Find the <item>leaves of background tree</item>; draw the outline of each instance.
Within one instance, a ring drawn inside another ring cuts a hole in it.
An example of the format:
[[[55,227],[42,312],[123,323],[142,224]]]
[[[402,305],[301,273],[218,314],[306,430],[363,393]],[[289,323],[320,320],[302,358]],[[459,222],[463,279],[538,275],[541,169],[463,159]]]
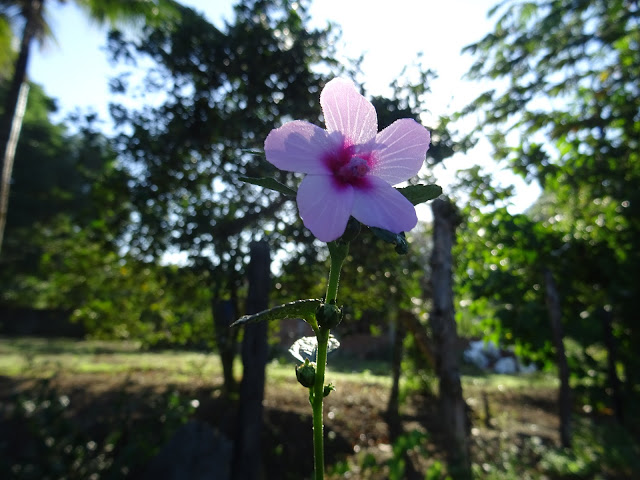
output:
[[[486,263],[498,269],[477,281],[488,282],[500,271],[502,263],[519,257],[525,262],[550,262],[559,276],[568,334],[580,343],[583,352],[599,341],[594,331],[607,329],[600,311],[611,312],[616,340],[620,346],[620,357],[630,385],[638,382],[640,367],[633,345],[640,341],[640,330],[636,321],[636,300],[640,294],[640,208],[640,145],[638,141],[640,101],[637,79],[640,75],[640,9],[637,2],[624,0],[605,2],[590,0],[575,2],[571,0],[521,2],[508,0],[495,7],[493,15],[497,19],[494,31],[465,50],[476,57],[469,74],[472,78],[499,82],[475,100],[464,112],[480,115],[479,131],[487,135],[493,146],[496,159],[506,162],[513,171],[527,179],[539,181],[544,195],[530,212],[531,225],[517,220],[532,236],[528,240],[515,230],[497,237],[493,223],[475,222],[484,216],[475,212],[473,230],[485,232],[482,241],[496,246],[491,252],[501,250],[497,259]],[[532,288],[540,283],[527,273],[533,270],[513,266],[511,278],[497,283],[506,288],[520,284],[519,298],[531,298]],[[513,225],[517,217],[498,215],[491,221]],[[598,368],[605,370],[608,366],[601,362]],[[466,244],[465,254],[472,252]]]

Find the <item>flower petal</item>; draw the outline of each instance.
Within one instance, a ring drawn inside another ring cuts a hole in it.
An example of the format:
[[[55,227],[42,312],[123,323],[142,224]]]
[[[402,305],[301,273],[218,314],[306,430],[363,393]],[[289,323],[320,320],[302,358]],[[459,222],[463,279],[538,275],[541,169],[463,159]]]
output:
[[[353,83],[349,80],[337,78],[327,83],[321,93],[320,100],[327,129],[330,133],[336,131],[342,133],[345,137],[349,146],[366,143],[376,137],[377,129],[377,118],[375,109],[372,104],[359,93]]]
[[[367,188],[354,188],[354,198],[352,214],[356,219],[367,226],[383,228],[394,233],[406,232],[414,228],[417,223],[417,218],[415,207],[399,192],[385,181],[374,176],[367,176]]]
[[[320,240],[326,242],[335,240],[343,234],[350,216],[354,197],[354,189],[349,185],[338,185],[330,175],[307,175],[300,184],[297,195],[297,201],[300,215],[306,227]]]
[[[391,185],[395,185],[416,175],[423,164],[430,142],[430,134],[428,130],[417,122],[411,119],[399,119],[376,135],[375,144],[377,148],[375,165],[372,170],[371,174],[383,179]]]
[[[281,170],[304,173],[317,174],[328,174],[329,170],[326,164],[322,159],[327,151],[334,151],[336,139],[330,136],[328,132],[317,126],[305,121],[293,121],[285,124],[281,127],[271,131],[265,141],[264,147],[267,160]]]

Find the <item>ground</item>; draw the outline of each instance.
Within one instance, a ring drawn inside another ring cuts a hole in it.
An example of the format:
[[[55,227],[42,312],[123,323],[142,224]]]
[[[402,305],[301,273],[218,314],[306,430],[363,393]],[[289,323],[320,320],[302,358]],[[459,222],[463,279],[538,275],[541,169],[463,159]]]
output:
[[[146,464],[142,459],[150,458],[180,424],[190,417],[201,420],[228,434],[233,432],[234,402],[226,400],[221,391],[222,380],[216,369],[209,364],[210,356],[191,357],[156,354],[146,357],[107,353],[85,352],[40,363],[38,353],[32,352],[28,358],[14,357],[16,351],[0,343],[0,353],[5,355],[0,366],[0,454],[0,467],[10,471],[13,478],[45,478],[44,469],[55,470],[47,462],[66,470],[66,477],[48,473],[49,478],[139,478]],[[375,479],[392,478],[392,471],[403,471],[398,478],[425,478],[425,472],[444,462],[435,398],[429,394],[405,387],[401,409],[402,439],[391,440],[386,413],[390,382],[386,377],[369,373],[333,372],[329,368],[329,377],[338,386],[325,403],[326,459],[330,478]],[[478,478],[563,478],[535,474],[542,456],[558,443],[558,419],[554,412],[557,392],[552,381],[531,376],[531,381],[506,377],[488,379],[479,377],[465,379],[464,393],[469,409],[473,457]],[[268,479],[309,479],[312,467],[311,419],[306,390],[295,382],[291,368],[274,363],[268,370],[269,377],[264,398],[264,463]],[[611,476],[591,475],[565,478],[634,478],[618,474]],[[12,372],[10,367],[21,361],[31,362],[28,368],[19,365]],[[529,470],[531,475],[520,473]]]

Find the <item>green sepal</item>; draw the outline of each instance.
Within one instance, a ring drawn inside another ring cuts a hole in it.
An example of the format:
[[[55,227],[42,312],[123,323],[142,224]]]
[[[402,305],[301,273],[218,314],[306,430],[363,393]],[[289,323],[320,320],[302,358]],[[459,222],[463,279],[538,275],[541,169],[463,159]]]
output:
[[[230,325],[231,327],[263,321],[279,320],[287,318],[301,318],[307,321],[315,321],[315,312],[318,307],[323,301],[320,299],[306,299],[288,303],[251,315],[246,315],[240,318]]]
[[[414,206],[436,198],[442,194],[442,189],[440,186],[433,184],[418,184],[396,189],[411,202]]]
[[[387,230],[376,227],[369,227],[372,232],[380,239],[395,246],[395,250],[398,254],[405,255],[408,251],[408,243],[405,237],[404,231],[398,234],[391,232]]]
[[[292,196],[295,197],[297,192],[291,188],[276,180],[272,178],[263,177],[265,178],[244,177],[238,177],[241,181],[273,190],[288,196]]]

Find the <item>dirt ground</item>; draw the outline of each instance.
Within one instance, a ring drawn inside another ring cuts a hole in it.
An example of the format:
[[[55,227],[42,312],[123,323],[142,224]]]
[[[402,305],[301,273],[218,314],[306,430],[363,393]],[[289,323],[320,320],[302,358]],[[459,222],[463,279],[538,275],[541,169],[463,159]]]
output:
[[[235,404],[224,399],[217,380],[167,385],[164,377],[153,372],[134,372],[127,374],[59,374],[46,386],[54,395],[67,397],[69,407],[63,413],[78,430],[91,433],[98,440],[108,437],[110,426],[118,425],[127,432],[126,423],[134,432],[145,418],[147,427],[157,420],[158,411],[153,409],[155,400],[172,391],[187,399],[196,400],[197,407],[189,416],[208,423],[228,435],[233,434]],[[388,478],[387,463],[394,458],[390,426],[386,413],[389,391],[378,384],[351,384],[342,381],[325,402],[326,458],[329,472],[334,472],[329,478],[376,479]],[[554,413],[556,393],[555,389],[497,390],[484,392],[478,387],[465,390],[471,423],[470,428],[474,461],[487,468],[500,462],[506,448],[525,449],[531,444],[557,444],[558,419]],[[308,479],[312,472],[312,458],[311,417],[306,390],[293,381],[267,384],[264,401],[264,465],[267,479]],[[440,438],[442,429],[437,417],[435,399],[431,396],[415,394],[403,402],[400,413],[401,431],[419,437],[419,444],[412,444],[406,457],[405,479],[424,478],[424,471],[436,460],[444,461]],[[20,455],[29,443],[30,432],[21,424],[5,420],[0,429],[0,443],[4,442],[4,455]],[[11,377],[0,377],[0,405],[6,414],[15,398],[32,394],[36,381]],[[138,478],[142,466],[124,471],[122,478]],[[149,432],[150,443],[162,437]]]

